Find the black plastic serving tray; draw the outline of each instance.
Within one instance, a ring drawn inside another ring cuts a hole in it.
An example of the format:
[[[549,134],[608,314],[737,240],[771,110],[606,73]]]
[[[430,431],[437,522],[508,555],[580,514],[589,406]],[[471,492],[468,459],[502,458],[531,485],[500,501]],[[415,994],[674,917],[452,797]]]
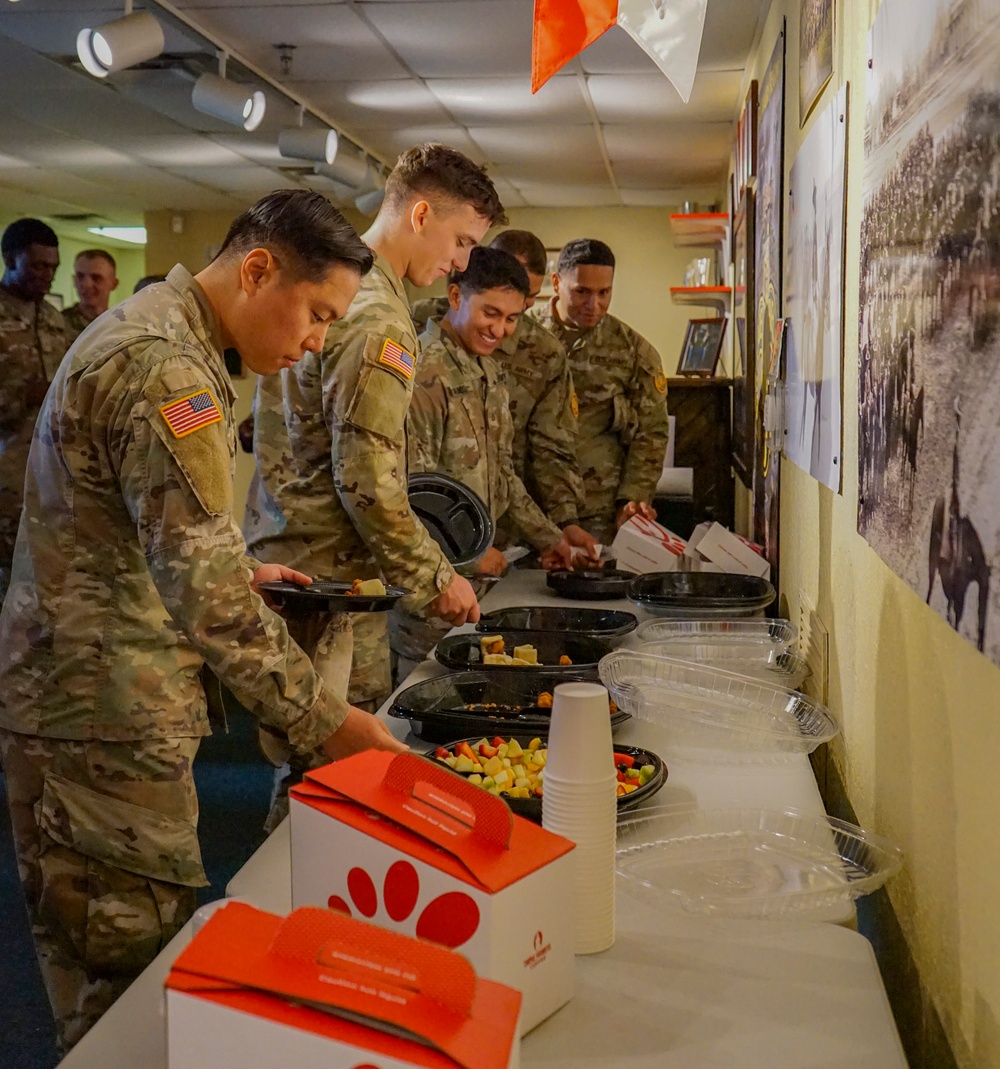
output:
[[[475,734],[476,738],[511,733],[547,737],[550,724],[550,709],[538,706],[539,694],[552,692],[558,684],[571,681],[599,682],[597,671],[553,672],[539,669],[519,668],[516,673],[463,672],[440,675],[413,685],[397,694],[388,712],[389,716],[410,721],[414,734],[428,741],[439,742]],[[630,718],[630,714],[617,709],[610,715],[613,729]]]
[[[629,584],[635,577],[635,573],[616,569],[605,569],[587,570],[555,570],[548,572],[546,580],[548,586],[557,596],[573,600],[617,600],[626,598]]]
[[[625,636],[637,627],[637,618],[631,613],[619,610],[550,606],[532,606],[528,607],[509,607],[495,610],[482,616],[476,628],[481,632],[512,631],[534,631],[571,632],[575,634],[601,638]]]
[[[531,645],[537,650],[539,667],[557,673],[572,673],[582,668],[596,669],[597,663],[603,656],[618,647],[620,639],[613,635],[579,635],[565,632],[514,630],[491,630],[486,634],[503,636],[506,653],[511,654],[516,646]],[[435,658],[448,668],[460,670],[468,669],[506,675],[529,670],[528,666],[484,664],[480,643],[485,634],[476,632],[451,635],[438,642],[435,651]],[[560,666],[559,661],[562,655],[568,656],[572,663]]]
[[[443,474],[426,472],[413,474],[408,481],[408,499],[411,509],[441,548],[450,563],[458,567],[468,566],[479,559],[492,544],[494,536],[494,524],[488,507],[476,493],[456,480]]]
[[[762,610],[772,603],[776,595],[775,589],[770,582],[760,577],[708,572],[660,572],[633,577],[628,589],[628,597],[639,605],[718,610],[731,609],[743,611]]]
[[[649,781],[638,789],[617,799],[617,809],[619,813],[626,812],[638,807],[658,792],[667,780],[667,767],[661,758],[651,751],[639,747],[616,745],[613,752],[633,756],[636,765],[653,765],[655,770]],[[542,799],[538,797],[522,798],[499,794],[502,799],[514,813],[540,824],[542,819]],[[455,739],[439,744],[450,749],[464,741],[471,745],[481,741],[483,734],[477,734],[464,739]],[[535,736],[497,732],[509,741],[513,737],[525,748]],[[431,760],[439,760],[433,750],[424,755]],[[471,773],[454,773],[467,778]]]
[[[399,599],[410,593],[409,589],[392,586],[387,586],[385,595],[352,595],[348,593],[352,585],[348,582],[318,580],[307,586],[287,581],[268,581],[258,584],[258,589],[266,591],[275,605],[286,615],[303,615],[319,612],[335,612],[360,613],[389,611]]]

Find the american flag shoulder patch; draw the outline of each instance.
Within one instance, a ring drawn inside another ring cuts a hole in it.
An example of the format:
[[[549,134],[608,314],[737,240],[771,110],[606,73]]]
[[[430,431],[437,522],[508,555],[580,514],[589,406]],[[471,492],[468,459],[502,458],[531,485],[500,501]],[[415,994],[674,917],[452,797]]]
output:
[[[393,340],[385,337],[379,354],[378,363],[385,366],[401,375],[408,380],[412,378],[416,362],[415,356]]]
[[[211,424],[222,421],[223,416],[210,390],[202,389],[161,406],[159,410],[174,437],[181,438]]]

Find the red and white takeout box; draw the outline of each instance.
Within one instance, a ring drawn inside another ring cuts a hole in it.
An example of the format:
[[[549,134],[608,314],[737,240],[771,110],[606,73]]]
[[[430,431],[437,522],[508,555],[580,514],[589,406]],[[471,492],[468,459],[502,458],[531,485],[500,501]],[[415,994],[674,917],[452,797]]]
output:
[[[294,911],[285,919],[234,901],[215,913],[176,960],[166,980],[168,1069],[273,1069],[277,1065],[303,1069],[510,1069],[519,1065],[519,992],[477,977],[468,961],[454,952],[323,909],[311,908]]]
[[[685,552],[688,557],[698,562],[700,570],[709,570],[709,566],[721,572],[754,576],[770,579],[770,565],[764,557],[762,547],[735,534],[718,523],[706,523],[698,524],[692,534]]]
[[[618,530],[612,546],[618,568],[641,573],[687,570],[687,561],[684,555],[687,542],[657,522],[636,514]]]
[[[391,929],[446,945],[465,954],[478,974],[522,991],[521,1030],[527,1032],[570,1000],[574,985],[573,843],[513,814],[503,801],[438,764],[414,755],[367,751],[313,771],[290,793],[292,906],[322,905]]]

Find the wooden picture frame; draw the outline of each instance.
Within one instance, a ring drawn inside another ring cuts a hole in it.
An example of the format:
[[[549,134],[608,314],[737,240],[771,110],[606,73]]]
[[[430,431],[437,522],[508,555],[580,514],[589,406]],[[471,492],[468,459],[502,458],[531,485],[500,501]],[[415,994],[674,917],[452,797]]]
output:
[[[757,135],[758,81],[752,80],[737,126],[734,150],[733,183],[733,202],[734,212],[742,196],[756,175],[757,165]]]
[[[755,326],[754,251],[755,207],[753,190],[748,188],[738,206],[735,217],[733,235],[734,282],[732,299],[734,332],[733,421],[732,447],[734,468],[746,487],[752,489],[755,461],[756,389]]]
[[[727,321],[727,317],[694,319],[689,321],[677,370],[677,375],[709,378],[714,377],[721,352]]]

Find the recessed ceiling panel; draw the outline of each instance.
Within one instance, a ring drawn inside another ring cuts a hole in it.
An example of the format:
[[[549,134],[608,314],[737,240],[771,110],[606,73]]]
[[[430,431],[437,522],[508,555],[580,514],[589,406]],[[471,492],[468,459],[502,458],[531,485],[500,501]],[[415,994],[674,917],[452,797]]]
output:
[[[392,2],[364,4],[364,13],[415,73],[424,78],[465,77],[528,76],[530,71],[533,18],[533,0],[428,0],[420,3]]]
[[[609,182],[608,172],[602,158],[596,152],[570,161],[541,153],[531,156],[526,156],[519,161],[496,165],[497,172],[521,188],[526,184],[536,184],[542,182],[565,183],[581,185],[590,183],[604,184]]]
[[[690,101],[685,105],[670,82],[659,72],[643,75],[594,75],[587,78],[587,86],[601,122],[612,123],[648,121],[661,124],[671,121],[686,123],[736,120],[739,108],[739,93],[743,72],[708,72],[696,76]]]
[[[373,149],[382,153],[391,162],[402,152],[408,148],[428,141],[441,142],[454,148],[478,163],[482,163],[485,157],[483,152],[469,136],[464,128],[452,125],[418,126],[368,131],[368,139]]]
[[[408,77],[409,73],[365,22],[349,6],[342,4],[288,6],[279,12],[250,6],[204,10],[191,13],[198,23],[234,45],[235,49],[273,77],[286,81],[281,72],[279,52],[274,46],[280,43],[296,45],[291,54],[289,80],[347,80],[373,77],[379,79]]]
[[[536,95],[531,93],[529,80],[526,76],[522,78],[441,79],[428,81],[428,86],[438,100],[458,122],[468,125],[502,124],[511,122],[542,123],[554,121],[582,124],[592,121],[577,79],[570,76],[552,78]]]
[[[358,131],[359,135],[369,128],[393,129],[401,125],[449,125],[452,120],[433,94],[418,82],[410,80],[373,81],[340,82],[295,83],[294,87],[340,122]]]
[[[509,125],[490,127],[471,127],[468,131],[488,159],[501,163],[517,163],[526,159],[543,160],[570,175],[579,163],[600,158],[600,151],[594,126],[538,126],[522,127]]]
[[[615,206],[621,203],[620,195],[608,184],[581,185],[581,184],[518,182],[517,186],[529,205],[535,207],[595,207]]]

